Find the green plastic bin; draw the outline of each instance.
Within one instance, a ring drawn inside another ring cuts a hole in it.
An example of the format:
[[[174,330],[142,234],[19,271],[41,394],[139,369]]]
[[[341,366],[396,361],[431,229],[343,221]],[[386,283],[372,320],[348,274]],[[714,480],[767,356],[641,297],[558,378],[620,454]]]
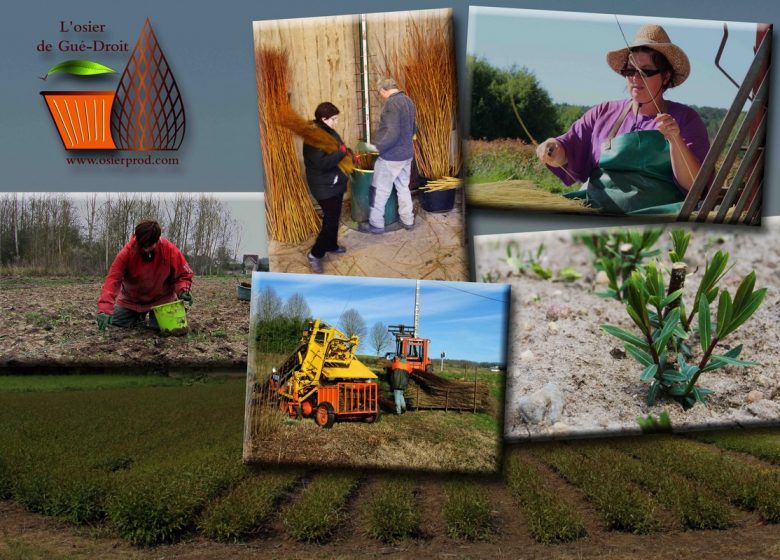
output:
[[[162,334],[182,334],[186,333],[188,326],[185,307],[183,300],[177,300],[172,302],[152,307],[156,319]]]
[[[359,223],[368,221],[370,208],[369,199],[370,188],[374,173],[373,170],[363,170],[355,169],[351,176],[351,215],[353,220]],[[394,188],[385,207],[385,227],[395,223],[399,220],[397,195]]]

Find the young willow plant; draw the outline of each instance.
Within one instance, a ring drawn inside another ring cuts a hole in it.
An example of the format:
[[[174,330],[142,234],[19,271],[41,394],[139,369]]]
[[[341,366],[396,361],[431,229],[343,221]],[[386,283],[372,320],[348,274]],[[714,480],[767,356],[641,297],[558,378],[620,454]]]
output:
[[[723,276],[729,254],[720,253],[708,263],[703,279],[696,293],[694,306],[698,319],[697,327],[702,355],[696,360],[693,350],[684,344],[689,335],[693,311],[687,319],[681,299],[684,287],[667,294],[663,273],[654,261],[650,262],[644,271],[634,271],[626,284],[626,311],[640,331],[640,336],[612,325],[601,325],[602,330],[622,340],[627,353],[644,367],[639,379],[652,382],[647,395],[647,405],[653,405],[660,394],[667,394],[678,400],[687,410],[697,402],[706,404],[704,398],[713,391],[696,385],[700,375],[727,365],[751,366],[756,363],[738,359],[743,347],[741,343],[722,354],[715,353],[717,347],[753,315],[764,299],[766,288],[755,290],[755,271],[743,278],[733,298],[726,290],[720,291],[716,284]],[[713,322],[710,310],[710,300],[719,293],[717,320]]]
[[[612,298],[623,301],[626,295],[625,286],[633,271],[641,269],[645,259],[657,256],[661,251],[652,249],[662,234],[662,230],[647,229],[643,231],[615,231],[606,233],[590,234],[575,236],[577,240],[581,241],[593,254],[592,262],[596,270],[605,272],[608,279],[608,290],[594,294],[601,297]]]

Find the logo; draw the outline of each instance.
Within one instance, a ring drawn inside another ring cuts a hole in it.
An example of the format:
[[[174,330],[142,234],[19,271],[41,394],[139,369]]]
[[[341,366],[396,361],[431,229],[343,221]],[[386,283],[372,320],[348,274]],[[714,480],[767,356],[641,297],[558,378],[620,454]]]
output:
[[[125,150],[132,151],[177,150],[185,137],[185,112],[181,94],[148,17],[114,91],[42,91],[46,104],[66,150]],[[111,68],[86,60],[70,60],[52,67],[43,79],[56,72],[65,72],[80,76],[114,73]]]

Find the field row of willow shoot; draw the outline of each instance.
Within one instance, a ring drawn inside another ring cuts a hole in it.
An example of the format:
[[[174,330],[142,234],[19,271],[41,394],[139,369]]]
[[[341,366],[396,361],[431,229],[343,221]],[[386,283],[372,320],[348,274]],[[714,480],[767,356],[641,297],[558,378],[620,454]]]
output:
[[[0,498],[15,501],[29,511],[55,517],[73,526],[99,527],[99,535],[115,535],[139,547],[190,539],[194,534],[213,541],[232,542],[280,539],[312,544],[364,536],[382,545],[438,537],[456,542],[487,540],[494,542],[507,532],[523,533],[530,543],[561,543],[610,532],[655,533],[674,530],[736,527],[780,522],[780,468],[773,463],[780,448],[780,429],[726,435],[713,433],[697,436],[714,444],[678,436],[646,436],[641,438],[530,445],[505,451],[502,479],[463,478],[434,474],[326,471],[313,468],[247,467],[241,461],[244,380],[210,380],[176,386],[0,394]]]

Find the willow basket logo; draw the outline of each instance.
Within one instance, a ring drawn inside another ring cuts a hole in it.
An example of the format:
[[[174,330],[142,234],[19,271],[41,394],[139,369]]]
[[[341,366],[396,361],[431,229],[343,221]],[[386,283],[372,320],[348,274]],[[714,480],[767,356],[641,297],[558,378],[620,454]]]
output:
[[[148,17],[115,91],[41,91],[66,150],[129,150],[133,151],[178,150],[185,135],[185,113],[180,91],[150,23]],[[85,60],[72,60],[57,65],[50,69],[47,75],[60,71],[82,76],[115,72],[106,66]]]

